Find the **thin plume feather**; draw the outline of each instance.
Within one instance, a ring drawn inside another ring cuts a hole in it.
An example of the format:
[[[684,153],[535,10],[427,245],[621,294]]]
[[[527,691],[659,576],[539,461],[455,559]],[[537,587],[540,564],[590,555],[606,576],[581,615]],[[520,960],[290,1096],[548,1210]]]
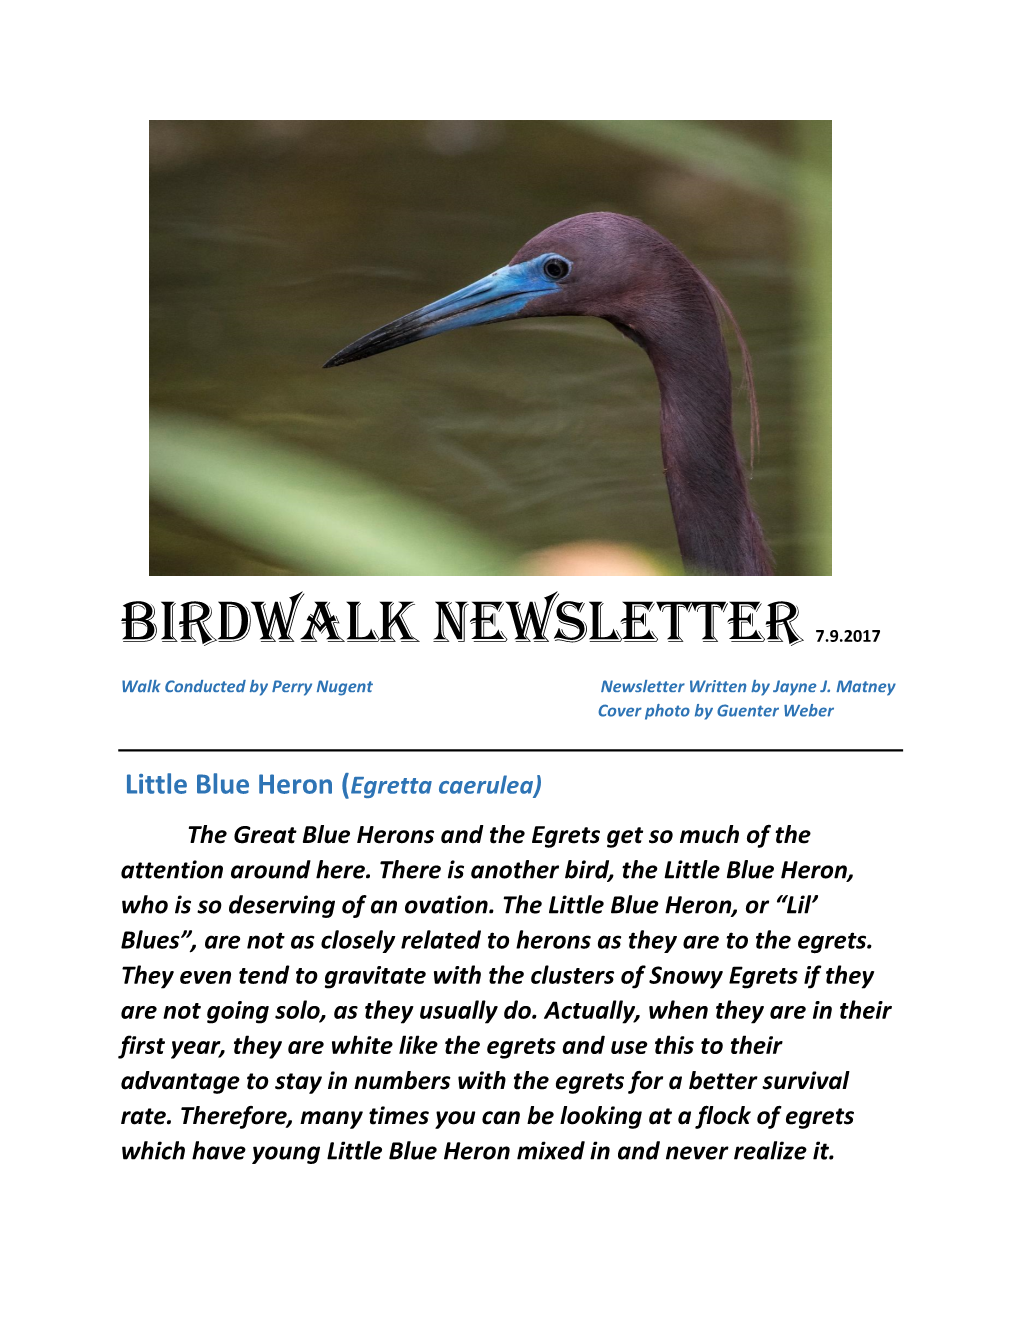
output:
[[[722,294],[701,270],[694,266],[695,271],[707,290],[711,298],[722,328],[728,323],[734,333],[740,349],[742,361],[742,381],[748,397],[750,416],[750,449],[751,467],[753,468],[755,456],[760,451],[760,420],[750,351],[734,314]]]

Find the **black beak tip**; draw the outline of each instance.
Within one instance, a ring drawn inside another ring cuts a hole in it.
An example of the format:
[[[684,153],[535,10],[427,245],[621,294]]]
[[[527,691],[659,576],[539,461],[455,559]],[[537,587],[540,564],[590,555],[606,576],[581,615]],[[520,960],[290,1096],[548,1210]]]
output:
[[[344,355],[342,351],[336,354],[323,364],[323,369],[342,365],[344,361]]]

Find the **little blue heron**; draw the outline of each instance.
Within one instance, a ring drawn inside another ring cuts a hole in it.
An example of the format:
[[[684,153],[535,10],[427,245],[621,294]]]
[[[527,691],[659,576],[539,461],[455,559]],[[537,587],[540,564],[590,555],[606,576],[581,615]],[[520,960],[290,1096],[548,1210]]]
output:
[[[722,575],[766,575],[772,572],[769,552],[750,502],[732,425],[731,376],[718,311],[729,317],[740,340],[751,406],[753,447],[757,431],[757,413],[748,352],[730,311],[713,286],[669,240],[639,220],[614,213],[597,212],[568,218],[542,231],[522,247],[508,265],[471,285],[381,327],[344,348],[323,365],[333,368],[452,329],[519,318],[553,315],[586,315],[604,318],[647,352],[659,382],[661,442],[665,477],[681,552],[687,564]]]

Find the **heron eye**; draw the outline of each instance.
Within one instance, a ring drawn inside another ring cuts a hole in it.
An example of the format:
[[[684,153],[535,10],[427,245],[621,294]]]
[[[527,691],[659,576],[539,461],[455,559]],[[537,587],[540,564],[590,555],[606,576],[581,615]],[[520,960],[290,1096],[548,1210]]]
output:
[[[544,262],[543,269],[546,276],[554,280],[559,280],[565,277],[569,273],[570,267],[569,263],[565,260],[559,257],[551,257]]]

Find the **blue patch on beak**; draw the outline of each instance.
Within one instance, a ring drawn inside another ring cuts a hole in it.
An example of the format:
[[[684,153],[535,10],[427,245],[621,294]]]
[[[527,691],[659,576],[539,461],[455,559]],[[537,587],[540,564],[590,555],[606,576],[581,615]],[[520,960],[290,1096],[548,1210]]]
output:
[[[380,328],[349,345],[325,363],[325,367],[342,365],[450,330],[503,320],[518,314],[535,298],[554,292],[560,287],[559,281],[546,274],[544,266],[553,254],[544,254],[532,260],[501,268],[483,279]],[[562,258],[556,258],[560,263],[569,266]]]

